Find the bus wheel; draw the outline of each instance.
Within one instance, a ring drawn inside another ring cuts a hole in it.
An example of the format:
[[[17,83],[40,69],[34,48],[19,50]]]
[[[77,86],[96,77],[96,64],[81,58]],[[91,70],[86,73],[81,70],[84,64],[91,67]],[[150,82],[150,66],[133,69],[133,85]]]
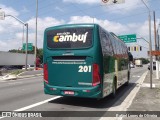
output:
[[[116,81],[115,79],[112,87],[112,97],[115,98],[116,96]]]

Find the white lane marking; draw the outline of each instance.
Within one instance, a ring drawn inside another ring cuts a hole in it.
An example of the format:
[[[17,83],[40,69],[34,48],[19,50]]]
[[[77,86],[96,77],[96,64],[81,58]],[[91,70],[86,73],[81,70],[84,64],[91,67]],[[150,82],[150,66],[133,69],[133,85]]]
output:
[[[150,83],[143,83],[141,87],[148,87],[149,88],[150,87]],[[152,84],[152,87],[155,88],[155,84]]]
[[[134,77],[142,77],[140,76],[131,76]]]
[[[25,78],[20,78],[16,80],[23,80],[26,79],[24,80],[35,78],[43,78],[43,76],[39,76],[35,77]]]
[[[24,111],[29,109],[43,104],[56,99],[60,98],[62,96],[58,96],[51,98],[37,103],[24,107],[13,111]]]
[[[142,85],[143,81],[144,81],[146,76],[148,72],[147,70],[136,82],[137,83],[135,87],[134,88],[130,93],[120,105],[116,104],[120,101],[118,101],[114,104],[119,106],[117,106],[109,108],[106,112],[109,111],[126,111],[129,106],[130,106],[132,102],[139,90]],[[123,117],[102,117],[98,120],[122,120]]]
[[[32,108],[46,103],[53,100],[60,98],[62,96],[58,96],[51,98],[37,103],[31,105],[21,108],[14,110],[12,111],[18,112],[27,110]],[[6,117],[0,117],[0,119],[4,118]]]

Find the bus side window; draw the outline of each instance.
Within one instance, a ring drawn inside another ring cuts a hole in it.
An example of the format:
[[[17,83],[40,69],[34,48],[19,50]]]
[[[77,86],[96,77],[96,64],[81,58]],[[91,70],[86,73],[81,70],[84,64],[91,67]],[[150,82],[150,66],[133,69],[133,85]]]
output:
[[[103,54],[107,54],[112,55],[112,50],[109,38],[107,37],[105,33],[102,33],[101,36],[101,42],[102,50]]]
[[[114,38],[113,38],[110,34],[109,37],[111,41],[113,52],[115,56],[116,53],[116,42]]]

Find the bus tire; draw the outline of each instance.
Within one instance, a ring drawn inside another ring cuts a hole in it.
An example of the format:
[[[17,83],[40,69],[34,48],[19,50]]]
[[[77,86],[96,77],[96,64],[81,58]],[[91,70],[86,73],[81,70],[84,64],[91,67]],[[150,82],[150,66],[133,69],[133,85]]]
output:
[[[116,77],[115,77],[112,87],[112,95],[111,93],[113,99],[114,98],[116,97],[116,87],[117,89],[116,85],[117,87]]]

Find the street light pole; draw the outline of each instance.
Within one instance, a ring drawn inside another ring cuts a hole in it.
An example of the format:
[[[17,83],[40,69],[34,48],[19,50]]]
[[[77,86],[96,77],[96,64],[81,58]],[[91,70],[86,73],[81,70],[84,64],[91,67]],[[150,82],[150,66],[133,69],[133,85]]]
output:
[[[22,40],[22,45],[23,47],[24,39],[24,27],[23,25],[23,29]]]
[[[12,15],[5,15],[5,17],[9,17],[7,16],[12,17],[14,18],[21,23],[26,26],[26,54],[25,52],[26,56],[25,65],[25,70],[27,70],[27,66],[28,56],[28,23],[25,23],[16,17]]]
[[[38,11],[38,0],[36,0],[36,27],[35,40],[35,64],[34,68],[36,71],[36,64],[37,52],[37,23]]]
[[[27,66],[28,56],[28,23],[25,24],[26,28],[26,52],[25,50],[26,57],[25,66],[25,70],[27,70]]]
[[[143,0],[141,0],[144,4],[148,10],[148,14],[149,28],[149,42],[150,56],[150,87],[152,90],[152,56],[151,51],[152,53],[152,48],[151,35],[151,20],[150,9],[149,8]]]

